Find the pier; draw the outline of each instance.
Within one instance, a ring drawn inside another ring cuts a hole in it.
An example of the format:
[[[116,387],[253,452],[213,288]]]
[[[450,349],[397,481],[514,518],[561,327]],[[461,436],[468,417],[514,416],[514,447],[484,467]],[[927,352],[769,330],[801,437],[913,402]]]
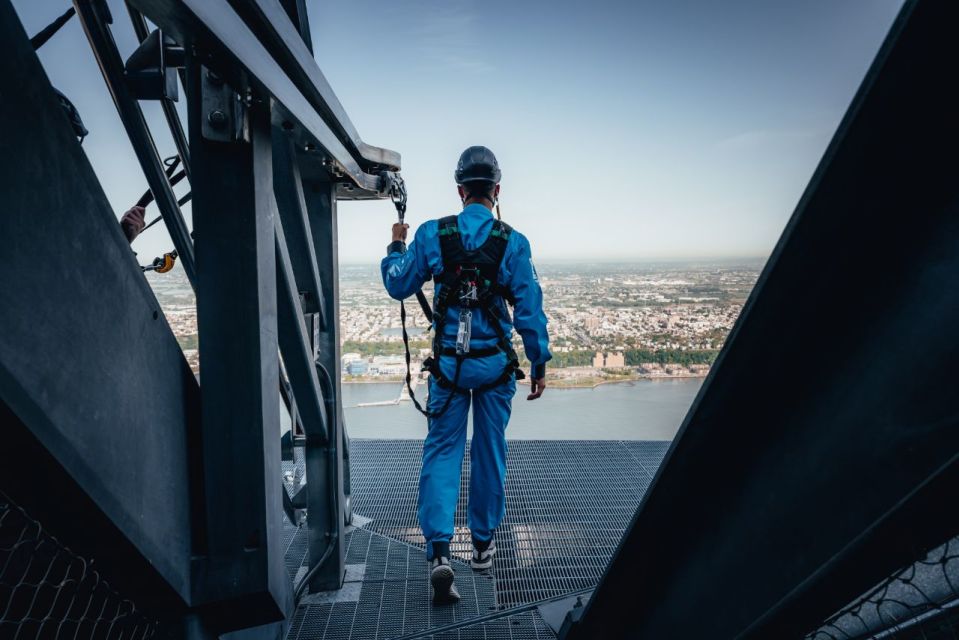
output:
[[[359,403],[355,406],[360,407],[393,406],[401,403],[410,401],[409,391],[406,385],[402,384],[399,392],[396,398],[389,400]],[[410,385],[415,395],[416,389],[420,385],[421,378],[419,375],[414,375],[411,380]],[[425,405],[425,398],[420,401]]]

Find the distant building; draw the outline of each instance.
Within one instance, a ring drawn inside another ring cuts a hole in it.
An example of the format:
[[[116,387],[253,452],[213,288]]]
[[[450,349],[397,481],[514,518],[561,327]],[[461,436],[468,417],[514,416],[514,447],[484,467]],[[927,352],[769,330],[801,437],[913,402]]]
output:
[[[617,352],[615,353],[610,353],[606,354],[605,365],[608,368],[621,368],[625,367],[625,357],[623,352]]]
[[[625,357],[623,352],[612,352],[608,353],[596,352],[593,358],[593,368],[621,368],[625,367]]]
[[[368,370],[368,363],[363,360],[353,360],[347,364],[346,371],[350,376],[365,375]]]
[[[373,358],[370,374],[385,376],[405,374],[406,370],[405,360],[404,356],[377,356]]]

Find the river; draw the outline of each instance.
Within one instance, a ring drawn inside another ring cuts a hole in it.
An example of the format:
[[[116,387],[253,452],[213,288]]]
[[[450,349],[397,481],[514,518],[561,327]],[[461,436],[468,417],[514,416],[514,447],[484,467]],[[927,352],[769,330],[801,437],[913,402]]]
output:
[[[592,389],[568,389],[548,388],[543,397],[531,402],[525,399],[529,387],[520,386],[514,399],[512,417],[506,434],[509,439],[602,439],[625,440],[672,440],[702,383],[702,379],[670,379],[666,380],[641,380],[633,382],[601,385]],[[356,438],[423,438],[426,433],[426,419],[408,402],[388,406],[358,407],[360,403],[383,401],[397,398],[400,383],[342,384],[347,428],[350,436]],[[421,395],[426,391],[422,385],[418,389]]]

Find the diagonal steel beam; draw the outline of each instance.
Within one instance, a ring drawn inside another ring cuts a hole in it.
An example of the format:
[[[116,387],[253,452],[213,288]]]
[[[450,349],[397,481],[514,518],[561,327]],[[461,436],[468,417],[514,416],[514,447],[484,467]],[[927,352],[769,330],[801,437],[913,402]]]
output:
[[[188,140],[178,113],[174,104],[171,100],[165,98],[160,100],[161,106],[184,170],[188,180],[191,175],[191,167]],[[128,5],[128,12],[137,38],[141,43],[146,40],[150,33],[147,23],[142,14]],[[182,81],[184,76],[181,69],[180,77]]]
[[[303,312],[308,313],[319,313],[321,328],[325,328],[327,323],[325,300],[322,291],[322,282],[318,271],[316,254],[309,220],[307,214],[302,181],[296,149],[287,135],[274,127],[273,145],[274,155],[274,189],[280,221],[287,240],[288,254],[295,275],[294,290],[303,295]]]
[[[275,120],[280,120],[304,147],[319,147],[325,152],[328,172],[338,179],[341,175],[363,192],[375,197],[385,197],[379,176],[367,173],[317,110],[306,98],[287,73],[226,0],[131,0],[131,4],[140,10],[166,32],[177,38],[184,47],[193,48],[206,59],[205,63],[241,92],[247,87],[254,87],[261,97],[272,96],[275,100]]]
[[[130,93],[124,78],[124,64],[106,22],[106,16],[101,15],[99,4],[94,0],[73,0],[76,10],[126,131],[189,280],[195,286],[196,276],[193,243],[170,183],[166,176],[163,164],[139,104]]]
[[[229,0],[233,6],[310,103],[323,117],[344,144],[366,170],[374,166],[373,173],[384,170],[399,171],[401,160],[399,153],[369,145],[363,142],[359,134],[326,78],[317,64],[310,48],[277,0]]]
[[[313,361],[309,336],[303,321],[303,313],[299,303],[295,280],[282,224],[276,218],[275,227],[275,244],[277,275],[277,295],[279,344],[300,417],[308,440],[323,444],[329,440],[331,416],[328,416]]]

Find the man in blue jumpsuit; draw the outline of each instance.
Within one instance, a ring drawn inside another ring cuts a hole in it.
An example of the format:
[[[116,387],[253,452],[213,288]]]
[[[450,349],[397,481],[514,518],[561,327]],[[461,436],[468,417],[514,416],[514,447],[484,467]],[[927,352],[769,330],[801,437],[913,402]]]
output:
[[[444,246],[448,270],[458,272],[466,265],[450,262],[450,236],[456,236],[459,255],[470,256],[498,242],[502,243],[500,265],[492,267],[496,283],[481,279],[495,294],[488,297],[494,306],[471,308],[472,316],[465,321],[457,296],[468,306],[457,279],[452,301],[441,317],[434,317],[434,329],[439,326],[429,387],[428,432],[424,445],[419,490],[419,521],[426,541],[435,603],[456,602],[459,598],[450,561],[450,542],[454,533],[454,517],[460,485],[461,464],[465,449],[468,413],[472,399],[473,434],[470,452],[471,471],[468,504],[468,521],[473,543],[472,568],[489,569],[495,549],[493,536],[505,513],[506,431],[516,387],[515,353],[509,343],[514,326],[520,335],[532,370],[528,400],[540,398],[545,387],[545,364],[551,357],[548,347],[547,320],[542,307],[542,294],[526,237],[494,218],[492,211],[500,194],[500,168],[491,150],[477,145],[462,152],[455,175],[464,209],[457,216],[424,222],[417,230],[409,248],[405,243],[408,225],[394,224],[392,242],[380,267],[388,295],[400,301],[414,294],[431,278],[437,281],[434,290],[434,313],[440,299],[452,273],[444,273]],[[512,321],[502,300],[514,302]],[[460,358],[461,349],[468,349],[468,357]]]

